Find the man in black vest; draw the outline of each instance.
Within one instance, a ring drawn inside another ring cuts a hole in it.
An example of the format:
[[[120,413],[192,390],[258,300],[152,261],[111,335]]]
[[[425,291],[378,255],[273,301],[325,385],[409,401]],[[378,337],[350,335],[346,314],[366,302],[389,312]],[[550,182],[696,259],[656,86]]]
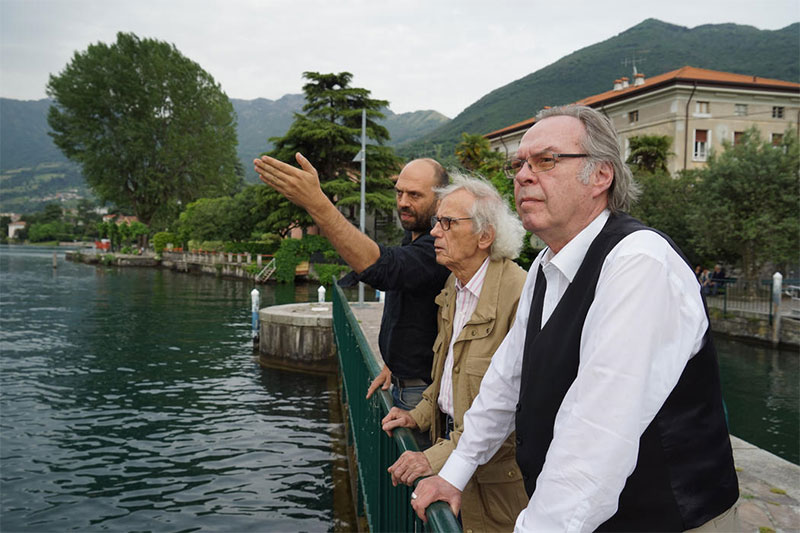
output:
[[[587,107],[570,106],[544,111],[522,140],[516,157],[508,166],[515,183],[515,202],[524,226],[548,244],[532,264],[520,301],[516,322],[492,359],[471,409],[465,414],[462,438],[438,476],[423,480],[412,495],[412,505],[421,517],[431,501],[446,500],[457,513],[461,491],[478,465],[483,464],[515,428],[518,460],[530,501],[515,523],[517,531],[683,531],[701,527],[703,531],[729,531],[739,528],[734,506],[739,494],[722,402],[717,362],[700,287],[692,271],[670,239],[623,213],[639,192],[622,157],[612,123],[600,113]]]

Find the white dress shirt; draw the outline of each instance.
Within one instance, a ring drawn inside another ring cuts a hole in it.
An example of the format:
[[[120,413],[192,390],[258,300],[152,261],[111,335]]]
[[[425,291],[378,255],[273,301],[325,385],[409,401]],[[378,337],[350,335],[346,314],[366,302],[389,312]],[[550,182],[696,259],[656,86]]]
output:
[[[442,412],[454,417],[452,374],[454,363],[453,347],[461,332],[476,309],[490,260],[488,256],[465,286],[456,278],[455,282],[456,296],[454,316],[450,342],[444,365],[440,388],[440,393],[438,397],[438,406]]]
[[[640,438],[676,384],[688,360],[701,349],[708,324],[695,274],[662,237],[645,229],[626,236],[605,258],[591,305],[582,330],[578,375],[567,392],[555,418],[553,437],[529,504],[517,519],[515,531],[592,531],[613,515],[626,480],[635,468]],[[514,428],[527,323],[538,268],[541,263],[547,281],[542,320],[545,324],[576,274],[589,247],[610,216],[606,210],[555,255],[548,249],[543,250],[532,264],[522,293],[514,325],[496,352],[483,379],[479,393],[464,418],[464,431],[457,446],[439,475],[462,491],[478,466],[488,461]]]

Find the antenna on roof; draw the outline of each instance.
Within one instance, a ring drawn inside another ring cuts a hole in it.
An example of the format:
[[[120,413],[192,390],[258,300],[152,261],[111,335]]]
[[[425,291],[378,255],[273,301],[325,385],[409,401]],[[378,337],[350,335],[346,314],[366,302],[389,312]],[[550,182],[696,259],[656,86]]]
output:
[[[637,63],[640,64],[646,60],[640,56],[637,59],[636,52],[634,52],[632,58],[625,58],[621,63],[627,67],[629,64],[632,65],[632,69],[633,77],[635,78],[638,72],[637,67]],[[647,52],[645,51],[641,51],[640,54]]]

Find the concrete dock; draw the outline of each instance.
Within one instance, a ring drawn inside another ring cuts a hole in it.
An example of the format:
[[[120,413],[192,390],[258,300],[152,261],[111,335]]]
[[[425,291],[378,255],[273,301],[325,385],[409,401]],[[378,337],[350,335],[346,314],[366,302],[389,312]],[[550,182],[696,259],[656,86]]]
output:
[[[740,497],[737,503],[740,520],[744,527],[744,531],[764,533],[775,532],[800,532],[800,467],[740,439],[732,435],[731,439],[739,483]],[[374,353],[379,354],[377,343],[383,304],[375,301],[359,305],[351,303],[351,307]]]

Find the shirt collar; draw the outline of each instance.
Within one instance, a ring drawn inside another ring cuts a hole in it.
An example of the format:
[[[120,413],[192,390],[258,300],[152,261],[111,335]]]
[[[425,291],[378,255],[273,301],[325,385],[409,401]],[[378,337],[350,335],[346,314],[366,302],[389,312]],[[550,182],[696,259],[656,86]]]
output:
[[[466,290],[473,294],[475,297],[479,297],[482,289],[483,283],[490,259],[488,256],[466,285],[462,285],[460,281],[456,278],[455,286],[458,291]]]
[[[550,263],[561,272],[571,283],[583,261],[590,245],[601,231],[610,215],[610,211],[605,209],[587,226],[577,235],[564,246],[557,254],[553,254],[549,248],[543,253],[541,263],[543,268],[547,268]]]

